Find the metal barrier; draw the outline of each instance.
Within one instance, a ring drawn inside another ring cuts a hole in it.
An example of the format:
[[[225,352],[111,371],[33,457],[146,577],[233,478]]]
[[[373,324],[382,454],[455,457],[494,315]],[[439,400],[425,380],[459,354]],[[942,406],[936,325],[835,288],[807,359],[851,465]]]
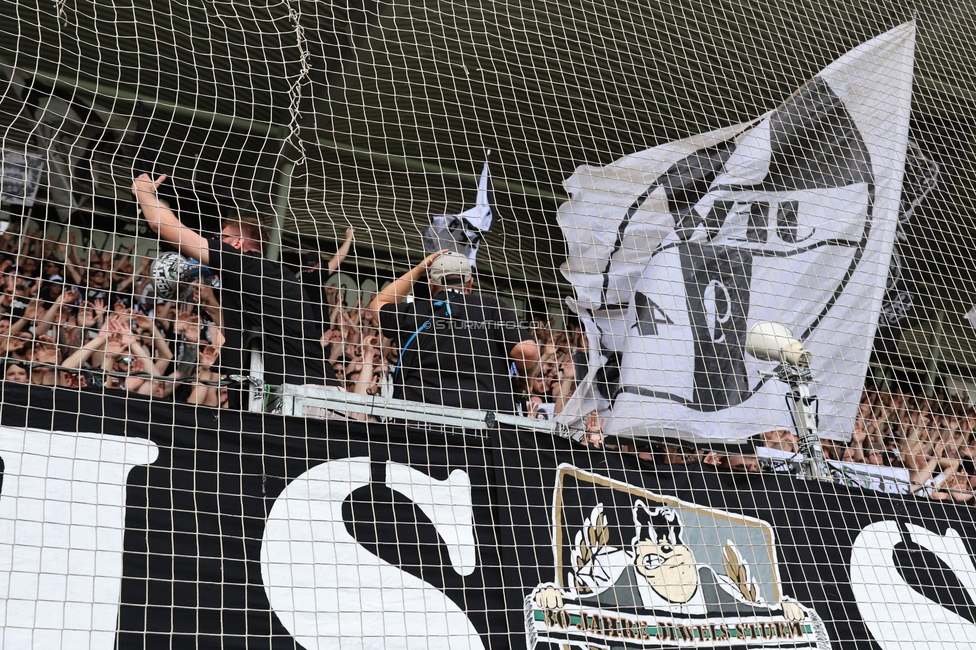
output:
[[[410,423],[419,423],[473,432],[484,432],[500,425],[505,425],[549,434],[568,439],[578,432],[561,423],[496,412],[437,405],[379,396],[361,395],[323,386],[286,384],[280,388],[278,395],[280,399],[279,412],[284,415],[304,417],[327,417],[328,412],[339,415],[359,414],[379,420],[401,420]]]

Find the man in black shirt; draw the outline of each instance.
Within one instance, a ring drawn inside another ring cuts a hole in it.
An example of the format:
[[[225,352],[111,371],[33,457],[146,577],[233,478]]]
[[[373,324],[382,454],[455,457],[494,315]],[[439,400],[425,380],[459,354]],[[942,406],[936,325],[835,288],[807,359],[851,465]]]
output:
[[[514,412],[514,399],[510,370],[512,361],[522,374],[538,372],[539,365],[539,348],[526,329],[520,326],[515,312],[502,306],[493,298],[472,294],[473,279],[469,259],[459,254],[442,251],[432,255],[376,295],[369,307],[378,313],[381,331],[401,348],[399,361],[395,369],[394,396],[414,401],[458,407],[504,412]],[[425,274],[429,279],[431,299],[403,302],[414,286]]]
[[[263,353],[264,381],[269,384],[337,384],[331,367],[325,363],[321,342],[321,326],[310,318],[310,308],[298,280],[283,264],[263,259],[263,240],[259,224],[232,220],[224,223],[220,240],[209,240],[183,225],[172,211],[155,193],[166,177],[161,176],[154,180],[145,173],[134,181],[132,190],[151,229],[177,248],[185,256],[195,258],[215,272],[221,281],[220,298],[223,309],[225,342],[220,351],[221,371],[230,374],[247,374],[251,341],[261,338]]]

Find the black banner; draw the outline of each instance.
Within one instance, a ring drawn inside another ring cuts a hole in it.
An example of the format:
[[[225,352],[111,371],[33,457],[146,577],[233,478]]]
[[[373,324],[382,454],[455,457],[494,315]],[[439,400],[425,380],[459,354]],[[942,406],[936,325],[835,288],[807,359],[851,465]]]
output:
[[[207,648],[419,647],[516,648],[596,647],[609,648],[749,647],[887,648],[971,644],[976,624],[973,506],[865,492],[773,474],[736,474],[706,465],[654,465],[625,454],[579,449],[566,441],[514,431],[495,431],[487,438],[447,435],[378,424],[292,419],[6,384],[0,414],[0,452],[5,466],[0,498],[0,580],[6,585],[4,647],[170,648],[179,644]]]

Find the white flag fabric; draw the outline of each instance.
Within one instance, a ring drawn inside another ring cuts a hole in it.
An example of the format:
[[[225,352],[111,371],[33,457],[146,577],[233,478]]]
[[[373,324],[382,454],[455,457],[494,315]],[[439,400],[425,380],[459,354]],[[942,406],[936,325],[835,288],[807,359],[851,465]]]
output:
[[[674,208],[687,210],[694,202],[681,204],[684,197],[702,194],[723,162],[733,138],[744,131],[748,125],[739,125],[671,143],[626,156],[604,167],[581,166],[563,185],[571,200],[559,205],[557,221],[566,238],[568,249],[567,260],[561,267],[562,274],[573,284],[579,307],[590,310],[630,303],[635,286],[657,247],[675,228]]]
[[[489,231],[493,223],[494,217],[492,209],[493,201],[489,165],[486,161],[480,178],[475,206],[457,215],[439,215],[431,217],[431,225],[423,233],[425,250],[430,253],[446,249],[466,255],[473,266],[483,237],[483,233]]]
[[[973,306],[964,316],[975,329],[976,327],[976,306]]]
[[[911,21],[854,49],[823,70],[780,107],[751,124],[732,127],[629,156],[601,169],[581,167],[565,184],[572,198],[559,208],[559,222],[568,241],[569,258],[562,271],[574,285],[581,314],[601,328],[600,350],[590,352],[607,359],[619,354],[619,378],[604,397],[613,397],[606,431],[631,437],[674,435],[698,441],[740,442],[762,431],[793,428],[784,385],[763,375],[775,366],[744,355],[745,334],[758,321],[784,322],[814,355],[813,369],[822,436],[849,440],[878,321],[896,229],[909,128],[915,32]],[[592,403],[593,387],[581,386],[583,396]],[[604,384],[613,373],[604,367]]]

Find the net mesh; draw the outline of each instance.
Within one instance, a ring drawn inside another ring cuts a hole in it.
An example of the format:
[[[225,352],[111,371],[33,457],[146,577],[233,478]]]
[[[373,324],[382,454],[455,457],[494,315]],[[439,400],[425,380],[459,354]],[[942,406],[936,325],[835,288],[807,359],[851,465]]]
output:
[[[0,593],[3,647],[171,647],[186,638],[206,647],[545,648],[780,647],[967,647],[972,636],[976,399],[972,254],[973,15],[966,3],[815,2],[405,2],[37,2],[0,5],[0,346],[5,372],[0,407]]]

